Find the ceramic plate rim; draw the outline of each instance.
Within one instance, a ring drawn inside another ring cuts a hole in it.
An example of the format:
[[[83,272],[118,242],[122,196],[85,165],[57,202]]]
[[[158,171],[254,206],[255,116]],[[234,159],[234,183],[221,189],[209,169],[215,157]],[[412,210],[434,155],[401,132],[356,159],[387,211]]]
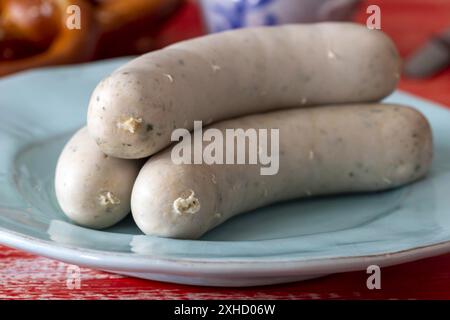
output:
[[[253,276],[257,275],[280,274],[319,274],[322,267],[325,273],[337,273],[343,270],[346,271],[359,270],[362,261],[366,265],[376,264],[380,266],[388,266],[412,261],[450,252],[450,240],[403,250],[379,253],[371,255],[328,257],[324,257],[304,260],[297,258],[288,259],[281,262],[277,260],[242,260],[207,258],[196,259],[180,257],[175,259],[158,257],[145,254],[125,253],[82,248],[41,239],[25,235],[0,227],[0,238],[3,244],[17,249],[21,249],[38,255],[62,261],[110,271],[145,272],[160,272],[169,273],[196,274],[197,272],[219,274],[225,273],[240,274],[251,272]],[[333,272],[329,270],[329,264],[333,262]]]

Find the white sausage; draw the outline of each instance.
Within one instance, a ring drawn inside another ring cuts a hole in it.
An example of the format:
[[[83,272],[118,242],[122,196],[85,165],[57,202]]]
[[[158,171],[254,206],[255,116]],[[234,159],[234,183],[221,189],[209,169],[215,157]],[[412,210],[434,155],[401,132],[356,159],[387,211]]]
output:
[[[64,148],[58,160],[55,179],[55,189],[58,202],[63,211],[71,220],[80,225],[97,229],[109,227],[121,220],[130,212],[130,204],[131,190],[142,163],[138,160],[128,160],[113,158],[102,153],[94,141],[90,138],[86,126],[76,132]]]
[[[222,122],[211,126],[223,131],[227,128],[279,128],[280,147],[279,152],[280,157],[279,172],[275,175],[260,175],[260,165],[176,165],[172,162],[170,148],[150,158],[141,170],[134,185],[131,202],[133,216],[138,226],[144,233],[166,237],[194,239],[237,214],[283,200],[318,195],[384,190],[400,186],[423,177],[428,171],[432,156],[432,136],[428,122],[419,112],[411,108],[393,105],[348,105],[288,110],[250,116]]]
[[[193,120],[201,120],[206,124],[238,116],[276,109],[311,105],[377,101],[388,95],[395,89],[400,73],[400,60],[396,48],[390,39],[380,31],[368,29],[364,26],[351,23],[321,23],[308,25],[293,25],[235,30],[181,42],[161,50],[146,54],[128,63],[100,82],[91,97],[87,121],[90,134],[106,154],[122,158],[141,158],[151,155],[169,145],[171,132],[175,128],[192,129]]]

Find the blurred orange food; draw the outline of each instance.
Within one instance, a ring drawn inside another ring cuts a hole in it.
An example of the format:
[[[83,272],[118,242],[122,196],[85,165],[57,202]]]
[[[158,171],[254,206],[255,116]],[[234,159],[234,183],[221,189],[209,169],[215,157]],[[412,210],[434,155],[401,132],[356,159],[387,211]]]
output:
[[[159,26],[181,6],[182,0],[30,0],[0,0],[0,76],[35,67],[82,62],[102,58],[133,54],[139,54],[155,48],[153,39],[157,32]],[[79,22],[75,27],[70,23]]]

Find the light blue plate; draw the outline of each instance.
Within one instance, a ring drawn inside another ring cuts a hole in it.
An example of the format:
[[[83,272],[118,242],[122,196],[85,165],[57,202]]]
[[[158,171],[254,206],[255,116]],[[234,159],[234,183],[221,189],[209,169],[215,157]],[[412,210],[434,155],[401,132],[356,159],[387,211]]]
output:
[[[279,283],[316,277],[332,273],[364,269],[371,264],[385,266],[414,260],[450,251],[450,112],[444,108],[403,93],[397,93],[389,97],[389,101],[414,106],[426,115],[433,127],[435,142],[435,158],[431,172],[427,178],[414,184],[388,192],[293,201],[257,210],[233,219],[196,241],[174,240],[143,236],[130,217],[113,228],[103,231],[94,231],[70,224],[56,204],[53,186],[53,176],[57,158],[64,144],[75,130],[84,124],[89,95],[98,81],[127,60],[120,59],[74,67],[46,69],[17,75],[0,81],[0,240],[3,244],[74,264],[150,279],[189,284],[229,286],[244,286]]]

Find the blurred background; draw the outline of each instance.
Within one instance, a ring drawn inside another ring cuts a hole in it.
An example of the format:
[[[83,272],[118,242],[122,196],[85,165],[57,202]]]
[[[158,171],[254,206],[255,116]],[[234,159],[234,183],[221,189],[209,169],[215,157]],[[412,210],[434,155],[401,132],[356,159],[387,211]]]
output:
[[[394,39],[405,62],[405,68],[400,87],[450,105],[450,0],[235,0],[0,0],[0,76],[6,76],[20,71],[45,66],[77,63],[128,55],[136,55],[160,48],[175,42],[213,32],[256,25],[272,25],[297,22],[309,22],[333,20],[350,20],[365,24],[371,13],[366,12],[370,5],[379,5],[381,16],[381,29]],[[77,13],[72,10],[74,5],[80,7],[81,29],[68,29],[66,23],[69,16]]]

